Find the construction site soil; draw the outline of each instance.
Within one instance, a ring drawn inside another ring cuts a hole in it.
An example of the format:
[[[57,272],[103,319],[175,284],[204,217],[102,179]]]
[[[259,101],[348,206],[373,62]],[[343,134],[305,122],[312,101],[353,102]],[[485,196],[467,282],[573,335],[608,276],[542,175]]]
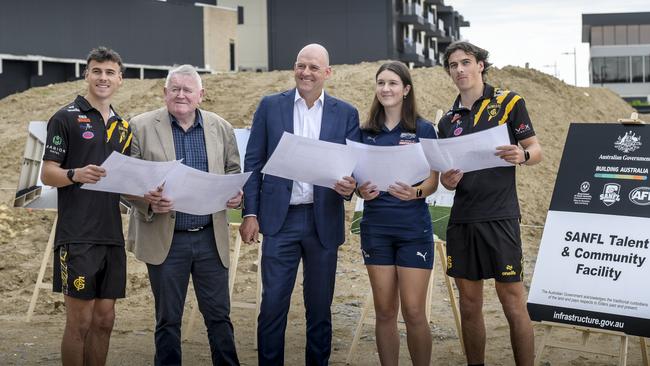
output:
[[[0,163],[0,185],[3,205],[0,209],[0,365],[60,365],[60,340],[65,322],[65,313],[62,295],[42,290],[32,320],[27,324],[24,319],[53,221],[56,212],[11,208],[12,200],[17,186],[29,121],[45,121],[59,108],[85,92],[86,83],[82,80],[30,89],[0,100],[0,154],[4,157]],[[490,70],[487,81],[495,86],[516,91],[523,96],[544,152],[544,161],[536,166],[517,167],[519,197],[521,202],[525,261],[525,285],[529,286],[553,187],[569,124],[573,122],[612,122],[629,116],[633,110],[613,92],[603,88],[576,88],[538,71],[514,67]],[[153,337],[154,326],[153,301],[145,265],[128,254],[127,298],[117,302],[117,316],[108,359],[108,365],[148,365],[153,363],[154,344]],[[292,88],[293,82],[292,72],[283,72],[215,74],[203,76],[206,95],[201,108],[218,113],[236,127],[248,127],[261,96]],[[348,240],[340,249],[333,312],[333,337],[331,365],[344,364],[369,287],[359,248],[359,236],[348,234]],[[451,310],[448,293],[436,259],[430,330],[433,335],[433,365],[460,365],[465,363]],[[327,92],[358,107],[362,120],[367,113],[374,93],[374,75],[380,63],[363,63],[356,65],[337,65],[326,85]],[[413,69],[416,96],[421,115],[432,121],[438,109],[446,111],[456,96],[456,89],[441,67]],[[485,362],[491,365],[513,365],[508,327],[495,293],[493,281],[486,281],[484,310],[488,337]],[[163,106],[163,80],[130,80],[125,80],[112,104],[126,118]],[[286,365],[304,365],[305,322],[300,278],[296,284],[286,334]],[[233,306],[232,315],[240,361],[246,365],[256,365],[254,310]],[[243,245],[232,300],[238,302],[254,302],[256,289],[257,247]],[[200,320],[183,347],[183,358],[186,365],[210,365],[210,353],[205,330]],[[543,358],[546,365],[611,365],[617,363],[614,357],[566,351],[546,351]],[[364,327],[359,346],[351,362],[357,365],[379,365],[372,324]],[[592,338],[597,349],[617,351],[619,346],[616,337],[599,335]],[[634,337],[629,347],[628,365],[641,365],[639,344]],[[401,331],[400,364],[410,364],[404,329]],[[553,337],[563,342],[578,340],[577,332],[559,331]],[[355,205],[352,201],[347,206],[348,224]],[[51,269],[47,269],[45,281],[51,283]],[[541,328],[535,328],[539,344]]]

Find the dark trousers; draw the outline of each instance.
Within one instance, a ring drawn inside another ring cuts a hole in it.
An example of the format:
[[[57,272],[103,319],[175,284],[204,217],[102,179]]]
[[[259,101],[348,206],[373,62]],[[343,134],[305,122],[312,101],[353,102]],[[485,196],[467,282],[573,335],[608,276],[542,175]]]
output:
[[[170,250],[164,262],[159,265],[147,265],[153,294],[155,301],[156,325],[155,336],[155,365],[182,365],[181,340],[181,324],[189,280],[191,274],[200,311],[203,315],[208,335],[213,365],[239,365],[234,339],[233,327],[229,317],[230,305],[228,286],[228,271],[223,265],[219,257],[212,228],[207,228],[197,232],[174,232]]]
[[[303,259],[303,292],[306,314],[306,333],[307,341],[305,355],[305,365],[327,365],[331,351],[332,326],[330,310],[334,289],[338,247],[325,248],[321,243],[316,232],[312,205],[300,205],[289,209],[284,225],[276,235],[264,237],[262,248],[262,275],[263,291],[257,331],[258,347],[258,360],[260,365],[284,365],[285,334],[289,309],[299,263]]]

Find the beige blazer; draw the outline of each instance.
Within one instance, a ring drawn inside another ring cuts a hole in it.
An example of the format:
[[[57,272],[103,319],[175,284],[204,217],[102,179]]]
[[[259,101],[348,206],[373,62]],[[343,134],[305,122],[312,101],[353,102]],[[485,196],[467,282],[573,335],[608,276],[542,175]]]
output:
[[[176,213],[154,214],[147,203],[143,201],[133,200],[126,248],[135,254],[136,258],[147,263],[157,265],[162,263],[168,255],[174,231]],[[130,124],[133,134],[131,146],[131,156],[150,161],[170,161],[176,158],[170,119],[166,107],[156,110],[144,113],[131,119]],[[209,172],[217,174],[231,174],[240,172],[240,159],[233,129],[229,123],[214,113],[201,110],[202,115]],[[229,234],[226,210],[212,214],[213,226],[218,252],[223,265],[227,268],[229,264]]]

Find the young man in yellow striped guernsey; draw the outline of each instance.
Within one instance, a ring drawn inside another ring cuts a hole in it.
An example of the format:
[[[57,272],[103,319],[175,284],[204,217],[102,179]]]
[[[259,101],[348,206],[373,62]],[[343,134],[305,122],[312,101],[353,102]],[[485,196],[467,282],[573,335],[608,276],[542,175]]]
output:
[[[81,189],[81,184],[96,182],[107,173],[100,165],[114,151],[129,155],[132,136],[129,124],[120,118],[111,105],[112,97],[122,83],[122,62],[118,53],[100,46],[89,53],[84,77],[88,85],[86,96],[77,96],[74,102],[60,109],[48,122],[46,143],[41,178],[44,184],[57,187],[58,220],[56,230],[53,283],[55,292],[63,292],[66,310],[66,323],[61,346],[62,365],[105,365],[115,315],[114,307],[116,299],[125,297],[126,277],[126,259],[118,194]]]
[[[534,336],[532,326],[526,307],[526,292],[523,283],[522,252],[519,222],[521,217],[516,190],[515,165],[507,167],[499,167],[464,173],[454,168],[441,174],[441,182],[448,190],[456,190],[447,232],[448,275],[454,277],[459,290],[463,337],[466,350],[468,365],[484,365],[486,334],[482,311],[484,279],[494,278],[497,293],[510,327],[510,335],[516,365],[532,365],[534,356]],[[532,165],[541,161],[542,153],[522,97],[512,91],[497,89],[484,82],[484,77],[489,66],[487,51],[467,42],[455,42],[448,47],[444,56],[444,67],[459,90],[459,94],[451,109],[439,122],[439,138],[452,138],[487,129],[503,124],[508,124],[511,145],[497,147],[496,155],[513,164]]]

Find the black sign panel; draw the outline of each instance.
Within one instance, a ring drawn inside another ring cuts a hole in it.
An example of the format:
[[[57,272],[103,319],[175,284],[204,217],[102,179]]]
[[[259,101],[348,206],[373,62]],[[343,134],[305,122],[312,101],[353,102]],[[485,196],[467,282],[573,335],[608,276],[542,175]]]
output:
[[[650,218],[650,183],[649,179],[650,159],[650,125],[598,124],[571,124],[566,140],[573,142],[565,145],[549,211],[564,211],[642,217]]]

